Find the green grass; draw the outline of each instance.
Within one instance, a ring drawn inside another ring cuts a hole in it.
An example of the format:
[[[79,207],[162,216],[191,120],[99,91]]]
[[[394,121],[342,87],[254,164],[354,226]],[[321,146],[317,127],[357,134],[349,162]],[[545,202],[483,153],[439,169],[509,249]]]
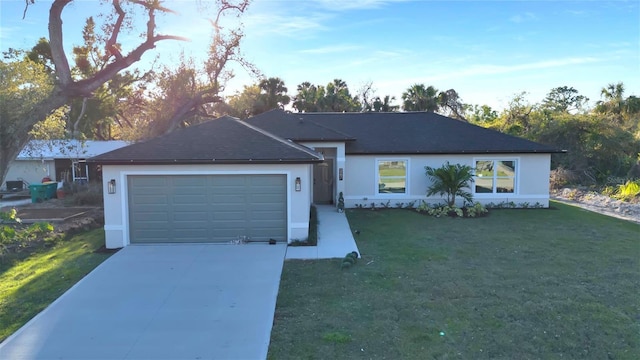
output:
[[[93,252],[104,244],[104,232],[100,228],[86,233],[76,235],[67,240],[62,241],[51,248],[42,249],[32,254],[15,258],[5,258],[0,263],[0,342],[5,339],[46,307],[88,273],[110,256],[109,254]]]
[[[553,358],[640,359],[640,226],[557,203],[551,203],[555,209],[493,210],[488,217],[473,219],[434,218],[404,210],[348,210],[347,215],[352,228],[362,231],[356,238],[363,257],[350,269],[340,270],[340,259],[312,261],[287,261],[284,266],[269,353],[269,359],[542,359]]]

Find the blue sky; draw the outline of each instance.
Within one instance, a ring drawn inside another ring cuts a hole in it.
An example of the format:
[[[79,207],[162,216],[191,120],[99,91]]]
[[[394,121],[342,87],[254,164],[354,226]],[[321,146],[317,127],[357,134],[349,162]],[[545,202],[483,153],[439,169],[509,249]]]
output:
[[[336,77],[345,80],[354,93],[367,82],[372,82],[377,95],[395,95],[399,104],[402,92],[415,83],[432,85],[441,90],[456,89],[465,103],[487,104],[501,110],[515,93],[527,91],[530,102],[538,102],[555,86],[573,86],[594,102],[600,99],[600,89],[612,82],[625,82],[627,95],[640,96],[640,9],[638,1],[427,1],[339,0],[254,0],[246,14],[241,17],[245,34],[241,50],[265,75],[281,77],[293,95],[297,85],[304,81],[324,85]],[[199,8],[197,1],[166,1],[166,6],[180,12],[160,19],[159,32],[187,36],[193,40],[187,43],[164,42],[143,58],[142,67],[146,67],[155,57],[167,64],[177,61],[180,50],[199,58],[205,55],[210,33],[206,9]],[[50,1],[37,0],[22,21],[23,0],[1,0],[0,5],[0,50],[31,47],[39,37],[47,35],[47,17]],[[76,1],[63,12],[66,48],[81,43],[80,33],[85,17],[108,10],[96,1]],[[228,84],[226,93],[230,94],[255,81],[240,69],[235,69],[236,77]],[[121,39],[125,49],[136,40],[133,35]]]

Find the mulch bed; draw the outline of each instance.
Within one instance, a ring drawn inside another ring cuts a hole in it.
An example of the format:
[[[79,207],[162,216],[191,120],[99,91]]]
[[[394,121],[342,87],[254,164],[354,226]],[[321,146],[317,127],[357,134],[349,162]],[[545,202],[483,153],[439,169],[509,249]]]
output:
[[[61,221],[84,214],[92,208],[17,208],[17,217],[21,219],[23,222],[44,221]]]

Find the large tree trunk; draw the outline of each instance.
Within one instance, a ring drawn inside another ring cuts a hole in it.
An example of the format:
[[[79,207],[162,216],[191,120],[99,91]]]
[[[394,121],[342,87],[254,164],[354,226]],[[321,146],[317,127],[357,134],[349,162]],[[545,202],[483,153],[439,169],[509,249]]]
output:
[[[35,124],[43,120],[52,112],[77,97],[90,97],[94,91],[112,78],[118,73],[140,60],[142,55],[147,51],[155,48],[156,42],[169,39],[180,40],[185,40],[185,38],[176,36],[155,34],[155,11],[167,12],[169,9],[162,8],[159,3],[149,3],[141,1],[132,1],[138,5],[143,6],[147,12],[148,17],[146,39],[126,56],[122,56],[116,48],[108,49],[111,62],[91,77],[77,81],[73,79],[67,57],[64,52],[63,42],[62,11],[72,0],[55,0],[51,5],[49,15],[49,40],[52,58],[55,66],[56,86],[50,95],[35,105],[29,113],[24,115],[24,121],[16,128],[3,133],[0,142],[0,184],[3,184],[10,165],[29,140],[29,133]],[[116,44],[125,14],[120,5],[120,0],[111,0],[117,16],[117,20],[113,25],[112,33],[107,44]],[[27,1],[27,7],[31,4]]]
[[[3,184],[9,168],[11,164],[30,139],[29,133],[35,124],[44,119],[54,110],[64,105],[68,102],[69,98],[56,89],[53,94],[37,104],[25,115],[23,123],[17,128],[13,132],[12,136],[8,137],[3,137],[0,141],[0,178]]]

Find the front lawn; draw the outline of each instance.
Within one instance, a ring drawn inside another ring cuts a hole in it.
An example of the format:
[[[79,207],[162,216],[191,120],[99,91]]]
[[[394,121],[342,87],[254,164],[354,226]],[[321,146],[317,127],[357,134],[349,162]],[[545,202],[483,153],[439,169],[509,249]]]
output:
[[[95,250],[99,249],[104,243],[104,232],[101,228],[92,231],[76,235],[67,240],[63,240],[51,248],[44,247],[29,255],[19,254],[0,259],[0,342],[10,335],[41,311],[92,270],[110,256],[110,253],[96,253]]]
[[[640,226],[554,202],[553,209],[493,210],[488,217],[473,219],[433,218],[406,210],[348,210],[347,215],[353,230],[361,230],[355,237],[363,257],[352,269],[340,270],[340,260],[285,261],[269,351],[269,359],[429,359],[493,359],[582,358],[605,359],[639,359],[640,352]]]

